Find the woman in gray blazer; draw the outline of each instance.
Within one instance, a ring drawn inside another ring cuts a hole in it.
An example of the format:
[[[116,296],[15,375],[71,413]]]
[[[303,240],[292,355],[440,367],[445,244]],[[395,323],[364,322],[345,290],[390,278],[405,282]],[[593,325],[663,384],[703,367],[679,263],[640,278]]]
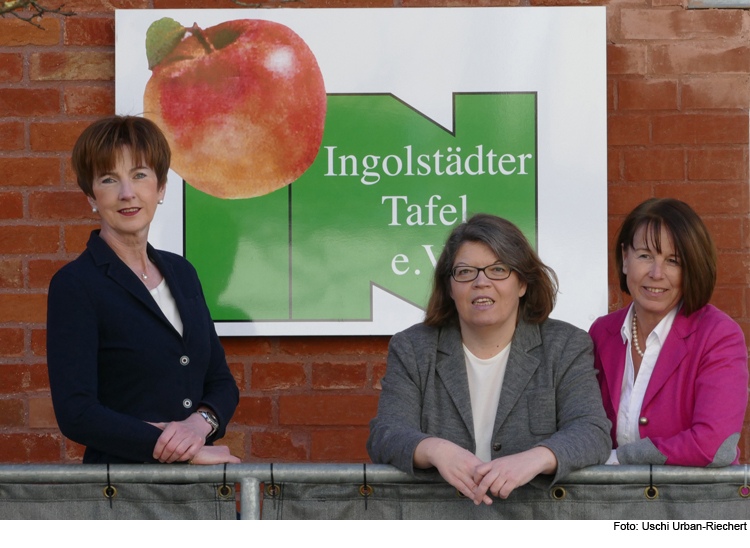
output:
[[[390,344],[387,370],[376,418],[371,421],[368,451],[373,462],[392,464],[413,475],[416,469],[436,468],[443,478],[476,503],[493,503],[488,493],[506,499],[512,490],[533,480],[539,474],[551,475],[553,483],[575,469],[605,462],[611,450],[610,423],[605,415],[593,365],[592,343],[586,332],[561,321],[547,319],[554,306],[557,288],[555,273],[543,264],[517,227],[500,217],[480,213],[453,230],[437,263],[425,321],[393,336]]]

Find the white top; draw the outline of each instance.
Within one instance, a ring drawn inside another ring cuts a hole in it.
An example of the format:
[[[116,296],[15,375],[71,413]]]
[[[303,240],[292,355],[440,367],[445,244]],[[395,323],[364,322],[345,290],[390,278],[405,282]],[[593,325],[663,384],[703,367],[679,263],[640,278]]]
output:
[[[473,355],[465,345],[463,345],[467,370],[476,446],[475,455],[484,462],[492,461],[491,448],[494,425],[510,349],[509,343],[501,352],[489,359],[481,359]]]
[[[165,316],[175,328],[182,337],[183,333],[183,325],[173,296],[165,279],[162,279],[162,282],[155,288],[149,291],[157,304]]]
[[[637,377],[635,375],[632,354],[632,323],[635,306],[631,305],[621,330],[622,339],[627,346],[626,358],[621,391],[621,395],[617,418],[617,444],[620,446],[640,440],[639,425],[641,410],[646,391],[660,352],[673,324],[674,320],[681,306],[681,302],[671,310],[657,325],[649,335],[646,341],[646,346]],[[611,464],[617,462],[615,449],[606,464]],[[643,339],[639,337],[639,345]]]

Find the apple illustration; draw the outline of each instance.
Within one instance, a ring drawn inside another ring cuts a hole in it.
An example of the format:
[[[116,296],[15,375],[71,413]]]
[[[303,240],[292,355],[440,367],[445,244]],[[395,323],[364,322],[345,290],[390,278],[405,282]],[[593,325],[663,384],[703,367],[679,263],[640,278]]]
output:
[[[151,76],[144,93],[144,116],[155,122],[164,132],[172,150],[172,169],[192,186],[217,198],[234,199],[265,195],[294,181],[305,172],[315,159],[322,141],[327,103],[323,77],[312,51],[296,33],[282,24],[263,20],[233,20],[202,30],[196,24],[188,30],[172,19],[164,18],[152,24],[148,31],[146,44]]]

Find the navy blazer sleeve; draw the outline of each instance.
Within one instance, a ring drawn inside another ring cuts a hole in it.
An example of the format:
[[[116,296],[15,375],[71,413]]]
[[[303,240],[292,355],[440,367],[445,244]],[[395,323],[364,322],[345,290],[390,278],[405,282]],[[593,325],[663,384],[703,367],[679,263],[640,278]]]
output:
[[[152,455],[155,444],[161,434],[161,430],[141,420],[107,408],[98,400],[98,368],[99,324],[94,305],[82,282],[66,272],[62,270],[54,276],[50,284],[48,299],[47,338],[48,366],[52,398],[58,424],[63,434],[74,441],[97,450],[130,460],[141,462],[158,462]]]

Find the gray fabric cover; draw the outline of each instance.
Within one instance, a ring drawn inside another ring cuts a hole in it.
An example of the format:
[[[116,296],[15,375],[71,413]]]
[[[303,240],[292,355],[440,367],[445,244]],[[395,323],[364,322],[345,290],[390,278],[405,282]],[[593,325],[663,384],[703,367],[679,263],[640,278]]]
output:
[[[112,508],[103,493],[106,484],[0,484],[0,519],[85,519],[89,520],[110,519],[237,519],[234,484],[230,484],[232,495],[225,500],[218,496],[218,484],[149,484],[123,483],[115,485],[118,494],[112,499]]]
[[[744,499],[738,495],[739,484],[656,485],[659,492],[657,499],[649,500],[643,494],[648,485],[590,485],[561,483],[557,487],[565,487],[566,495],[563,500],[555,500],[551,494],[556,489],[542,490],[529,486],[516,489],[507,500],[495,499],[492,505],[475,506],[470,500],[458,497],[454,488],[444,484],[395,484],[373,485],[373,495],[368,498],[366,511],[364,497],[358,493],[360,485],[346,484],[281,484],[281,495],[275,500],[264,496],[261,519],[598,519],[617,520],[750,519],[750,498]]]

